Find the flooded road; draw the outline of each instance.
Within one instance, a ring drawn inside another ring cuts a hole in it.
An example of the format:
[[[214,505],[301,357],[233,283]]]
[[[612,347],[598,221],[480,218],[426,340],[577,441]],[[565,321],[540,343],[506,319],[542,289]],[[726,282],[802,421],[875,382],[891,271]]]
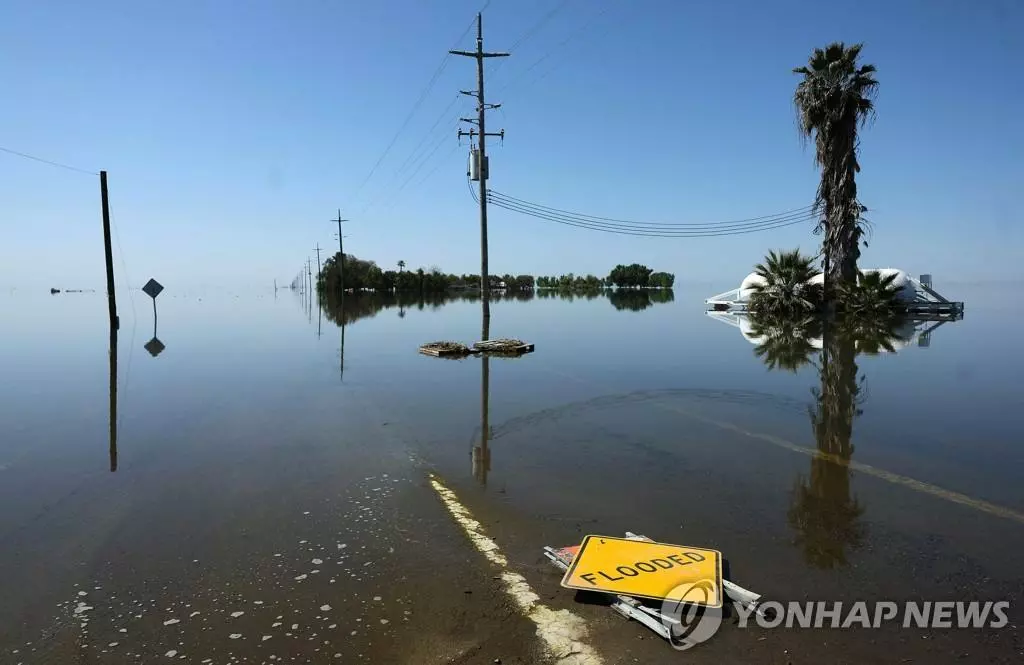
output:
[[[704,288],[666,294],[501,299],[491,304],[490,336],[528,339],[537,351],[521,358],[446,360],[417,355],[418,344],[442,338],[473,342],[481,331],[480,303],[471,299],[408,301],[366,296],[320,311],[292,293],[166,292],[160,297],[158,331],[142,294],[122,302],[112,446],[106,302],[100,294],[41,296],[17,292],[0,297],[3,326],[0,462],[0,655],[1,663],[274,662],[468,663],[746,661],[759,662],[1020,662],[1024,536],[1022,358],[1013,351],[1021,314],[996,308],[1002,296],[991,289],[949,287],[968,306],[965,321],[917,326],[883,342],[836,335],[804,345],[777,344],[703,313]],[[620,535],[626,532],[723,551],[730,579],[778,601],[1010,601],[1009,625],[1000,629],[765,629],[726,622],[713,639],[684,655],[594,600],[559,588],[560,573],[542,557],[541,547],[576,544],[588,533]],[[432,477],[450,491],[505,562],[489,557],[441,496]]]

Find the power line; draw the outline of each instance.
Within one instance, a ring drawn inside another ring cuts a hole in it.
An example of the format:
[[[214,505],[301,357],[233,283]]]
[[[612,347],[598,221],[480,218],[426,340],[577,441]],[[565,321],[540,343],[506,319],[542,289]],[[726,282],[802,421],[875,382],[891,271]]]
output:
[[[458,122],[458,113],[448,116],[448,122],[444,125],[442,133],[434,132],[461,96],[456,95],[409,155],[405,162],[392,176],[388,185],[384,187],[358,211],[358,215],[363,215],[370,209],[377,205],[387,196],[391,196],[393,201],[397,193],[391,191],[402,176],[408,171],[409,167],[415,166],[413,174],[407,177],[399,191],[419,172],[437,150],[439,145],[450,130],[456,127]],[[439,143],[432,147],[427,141],[432,138],[438,139]]]
[[[430,180],[433,175],[437,172],[440,167],[444,165],[448,157],[449,157],[461,146],[457,145],[454,145],[449,152],[445,154],[435,166],[424,178],[420,180],[413,186],[413,190],[417,189]]]
[[[498,90],[497,94],[503,94],[511,87],[524,80],[527,75],[546,60],[557,51],[565,46],[578,37],[586,33],[597,21],[609,11],[611,4],[610,2],[588,22],[550,49],[543,55],[535,61],[510,82],[505,84]],[[540,75],[545,77],[550,70]],[[533,82],[540,77],[535,77]]]
[[[393,202],[415,176],[417,176],[423,168],[437,152],[440,148],[448,139],[448,134],[446,133],[440,136],[440,140],[436,142],[431,151],[425,155],[425,158],[421,159],[415,169],[410,174],[398,189],[394,193],[392,200]]]
[[[738,235],[786,227],[794,225],[814,222],[817,218],[813,215],[807,215],[784,221],[765,222],[758,226],[717,230],[640,230],[609,226],[600,226],[595,223],[584,223],[567,219],[553,215],[542,213],[492,198],[493,204],[499,207],[540,219],[570,226],[620,235],[647,237],[678,238],[695,237],[706,237]]]
[[[443,72],[450,58],[450,53],[446,52],[427,84],[421,92],[417,100],[384,150],[353,194],[354,197],[359,194],[387,156],[422,104]],[[472,21],[456,41],[453,48],[458,46],[473,27],[474,23]],[[489,0],[484,6],[490,5]]]
[[[457,127],[458,117],[453,117],[445,127],[445,131],[435,135],[436,139],[433,144],[428,144],[426,151],[413,162],[414,167],[395,190],[394,185],[398,183],[402,173],[396,173],[391,185],[381,191],[362,208],[358,211],[358,215],[364,215],[370,209],[378,205],[387,197],[389,203],[384,207],[389,208],[397,201],[397,197],[431,160],[450,135],[448,131]]]
[[[562,0],[554,8],[549,11],[538,21],[516,40],[513,43],[508,49],[509,52],[513,52],[522,44],[535,34],[557,13],[568,3],[568,0]],[[506,61],[501,59],[491,71],[489,75],[494,76]]]
[[[399,175],[413,162],[414,157],[418,157],[417,153],[438,126],[444,119],[459,100],[461,95],[456,94],[446,108],[442,111],[433,124],[427,131],[397,171],[395,175]]]
[[[541,211],[503,200],[494,197],[495,204],[511,210],[550,221],[554,221],[584,228],[630,234],[664,236],[719,234],[729,234],[760,230],[810,221],[816,219],[814,215],[807,213],[788,216],[737,226],[713,226],[701,228],[641,228],[605,223],[591,222]]]
[[[95,176],[100,175],[95,171],[91,171],[31,155],[0,146],[0,151],[27,159],[53,166],[89,175]]]
[[[645,222],[583,214],[526,201],[495,190],[489,190],[489,194],[497,200],[529,210],[573,221],[601,226],[632,228],[636,230],[672,230],[677,229],[681,231],[752,226],[812,216],[814,209],[813,204],[799,208],[761,216],[734,220],[702,222]]]

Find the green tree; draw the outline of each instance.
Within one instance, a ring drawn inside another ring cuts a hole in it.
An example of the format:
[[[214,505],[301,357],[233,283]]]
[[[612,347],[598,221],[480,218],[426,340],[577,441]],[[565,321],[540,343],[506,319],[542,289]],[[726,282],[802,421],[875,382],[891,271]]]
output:
[[[762,322],[767,319],[778,318],[790,318],[800,320],[817,309],[821,299],[821,286],[809,283],[810,279],[820,273],[813,267],[814,258],[801,255],[798,248],[789,252],[781,251],[777,254],[774,250],[769,252],[764,263],[760,263],[755,266],[755,272],[761,279],[761,283],[753,285],[748,307],[754,319]]]
[[[620,264],[613,268],[607,279],[608,282],[618,287],[648,287],[652,269],[638,263],[634,263],[627,266]]]
[[[652,287],[661,288],[672,288],[674,284],[674,274],[663,272],[655,272],[650,275],[649,285]]]
[[[400,260],[396,263],[399,268],[399,272],[403,272],[405,265],[406,267],[406,263],[404,260]]]
[[[822,173],[815,201],[822,215],[817,231],[824,233],[823,246],[825,277],[827,285],[850,283],[856,280],[860,241],[863,234],[865,221],[862,216],[866,209],[858,199],[855,177],[860,168],[858,160],[859,139],[858,130],[874,112],[873,100],[878,88],[874,65],[857,66],[862,44],[847,46],[842,42],[835,42],[822,49],[815,49],[806,66],[795,68],[793,72],[804,76],[795,89],[794,99],[801,136],[806,140],[813,138],[815,146],[815,160]]]

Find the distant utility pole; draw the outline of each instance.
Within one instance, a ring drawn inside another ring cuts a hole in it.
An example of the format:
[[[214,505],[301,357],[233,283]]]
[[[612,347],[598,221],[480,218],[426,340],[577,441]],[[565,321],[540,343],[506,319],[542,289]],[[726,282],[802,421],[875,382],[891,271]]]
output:
[[[474,120],[468,117],[460,120],[476,125],[477,129],[471,128],[467,133],[459,128],[458,137],[469,135],[471,142],[474,136],[479,136],[479,146],[476,155],[476,170],[479,180],[479,194],[481,237],[481,281],[480,285],[485,321],[489,321],[489,288],[487,222],[487,195],[488,163],[486,155],[486,136],[499,136],[504,139],[504,131],[488,134],[485,127],[485,110],[499,108],[501,104],[489,104],[485,103],[484,84],[484,62],[485,58],[508,57],[509,53],[483,52],[482,13],[477,14],[477,29],[476,50],[472,52],[456,50],[449,51],[451,54],[475,58],[477,65],[477,88],[476,92],[478,117]],[[463,94],[474,96],[472,91],[459,91]]]
[[[314,248],[317,254],[318,274],[318,284],[322,276],[321,264],[320,259],[320,248],[318,242],[315,248]]]
[[[339,261],[338,265],[341,287],[341,291],[344,292],[344,262],[343,237],[341,224],[350,220],[342,219],[340,209],[338,209],[338,217],[330,221],[338,223],[339,256]]]

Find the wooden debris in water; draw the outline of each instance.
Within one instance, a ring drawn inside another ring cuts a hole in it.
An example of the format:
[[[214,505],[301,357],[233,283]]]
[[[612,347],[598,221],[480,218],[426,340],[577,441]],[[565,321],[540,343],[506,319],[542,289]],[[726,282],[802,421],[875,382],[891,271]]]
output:
[[[474,351],[497,355],[519,355],[534,351],[534,345],[517,339],[500,338],[500,339],[489,340],[477,342],[472,345]]]
[[[424,344],[419,347],[419,352],[428,355],[439,357],[462,357],[471,354],[473,351],[464,344],[458,342],[446,341],[439,341]]]

